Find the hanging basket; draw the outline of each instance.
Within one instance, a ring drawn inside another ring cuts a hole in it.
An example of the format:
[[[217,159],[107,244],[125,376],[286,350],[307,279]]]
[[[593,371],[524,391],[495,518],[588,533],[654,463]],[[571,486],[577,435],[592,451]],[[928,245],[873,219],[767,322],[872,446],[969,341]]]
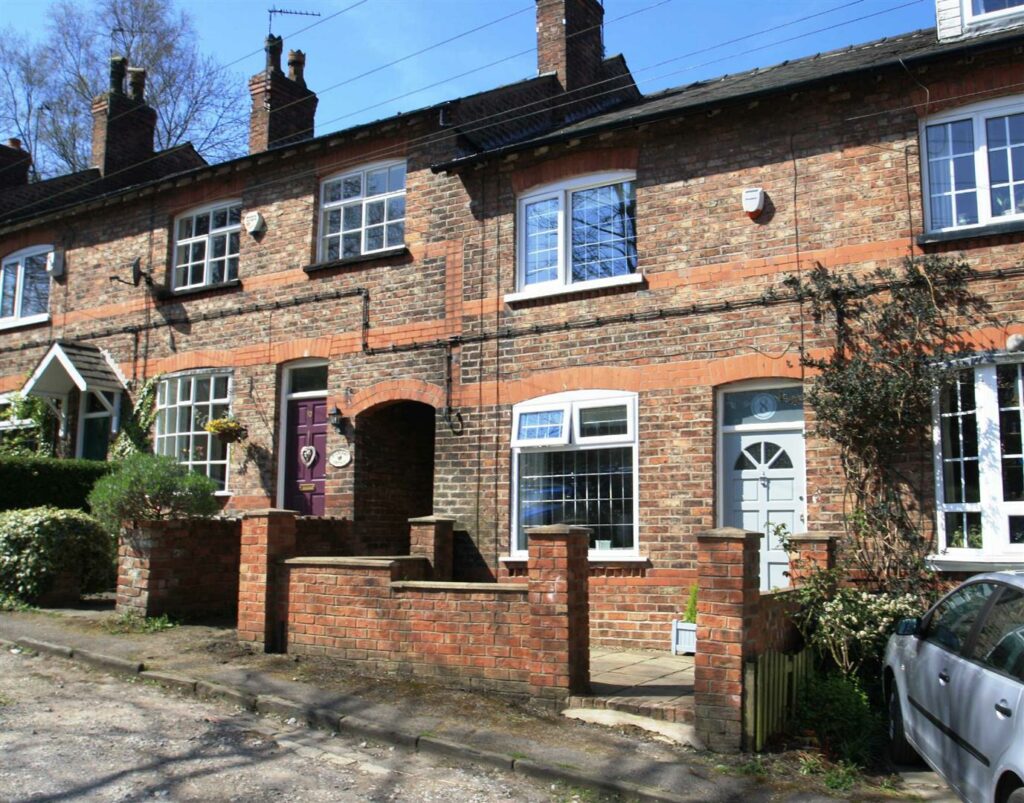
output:
[[[245,440],[248,436],[248,432],[246,427],[232,417],[227,417],[210,420],[205,426],[204,429],[224,443],[233,443]]]

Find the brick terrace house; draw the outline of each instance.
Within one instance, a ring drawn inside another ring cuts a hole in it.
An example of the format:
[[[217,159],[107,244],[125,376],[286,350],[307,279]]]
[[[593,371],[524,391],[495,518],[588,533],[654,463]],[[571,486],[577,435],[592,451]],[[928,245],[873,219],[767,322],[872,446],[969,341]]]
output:
[[[985,356],[935,416],[945,424],[936,438],[936,565],[960,571],[1016,564],[1024,557],[1024,467],[1019,434],[1024,413],[1021,359],[1005,347],[1024,306],[1017,267],[1024,235],[1024,111],[1020,59],[1024,2],[938,0],[939,27],[642,97],[621,57],[604,58],[598,0],[537,0],[538,76],[506,87],[314,138],[315,95],[304,84],[305,55],[293,51],[283,72],[281,39],[268,39],[266,69],[253,78],[249,156],[207,166],[187,147],[155,155],[140,70],[125,95],[123,62],[113,61],[110,92],[95,103],[94,170],[26,185],[27,156],[13,143],[0,150],[0,391],[43,394],[60,412],[64,454],[103,458],[126,402],[148,378],[158,377],[155,447],[215,479],[228,512],[272,506],[347,518],[366,553],[391,554],[408,548],[407,519],[433,513],[456,519],[455,579],[492,581],[523,574],[529,525],[565,522],[590,526],[590,634],[594,644],[664,649],[695,573],[696,533],[724,524],[763,532],[769,519],[796,531],[837,531],[842,511],[834,449],[808,434],[799,348],[820,349],[797,302],[764,294],[785,276],[815,264],[858,272],[914,254],[964,253],[981,275],[977,284],[1007,328],[977,333]],[[204,433],[203,422],[231,411],[249,430],[248,442],[226,446]],[[762,543],[761,586],[785,585],[786,553]],[[977,427],[1003,433],[977,446]]]

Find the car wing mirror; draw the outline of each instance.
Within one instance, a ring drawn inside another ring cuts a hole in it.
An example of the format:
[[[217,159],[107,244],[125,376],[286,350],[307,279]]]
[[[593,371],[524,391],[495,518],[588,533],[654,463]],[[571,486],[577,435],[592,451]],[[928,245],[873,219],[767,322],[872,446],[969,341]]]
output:
[[[916,617],[906,618],[899,621],[896,626],[896,634],[900,636],[915,636],[919,634],[921,630],[921,619]]]

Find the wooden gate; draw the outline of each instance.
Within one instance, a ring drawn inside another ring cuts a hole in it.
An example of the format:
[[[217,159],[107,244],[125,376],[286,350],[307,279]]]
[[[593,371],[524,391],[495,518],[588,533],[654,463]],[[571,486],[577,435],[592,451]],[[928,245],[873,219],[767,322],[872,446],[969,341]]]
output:
[[[792,655],[768,651],[745,664],[744,681],[744,743],[747,750],[760,751],[771,736],[781,731],[794,712],[802,689],[813,668],[813,655],[810,649],[805,649]]]

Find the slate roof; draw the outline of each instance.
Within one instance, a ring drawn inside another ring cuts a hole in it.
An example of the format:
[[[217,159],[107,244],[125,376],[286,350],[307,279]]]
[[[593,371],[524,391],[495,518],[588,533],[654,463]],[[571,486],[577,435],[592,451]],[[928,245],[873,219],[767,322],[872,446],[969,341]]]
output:
[[[801,87],[866,72],[934,59],[1015,42],[1024,42],[1024,32],[1019,28],[972,37],[966,40],[939,42],[934,29],[924,29],[761,68],[684,85],[643,97],[639,101],[603,114],[599,114],[541,135],[496,148],[481,151],[434,167],[435,172],[445,170],[500,154],[658,120],[701,108]]]
[[[190,142],[156,153],[153,158],[131,169],[103,177],[98,169],[93,168],[0,191],[0,226],[68,207],[137,185],[164,178],[206,165],[205,161],[194,149]]]
[[[97,346],[75,341],[58,340],[57,343],[78,371],[89,387],[100,386],[121,387],[123,383],[108,360]]]

